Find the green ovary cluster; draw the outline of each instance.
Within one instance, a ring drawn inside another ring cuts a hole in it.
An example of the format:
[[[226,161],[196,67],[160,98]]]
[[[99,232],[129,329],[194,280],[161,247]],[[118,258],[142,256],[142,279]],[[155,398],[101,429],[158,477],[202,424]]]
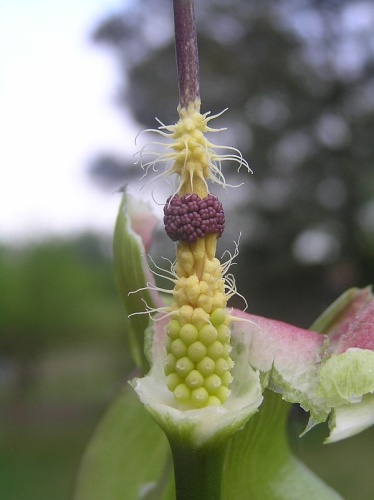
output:
[[[219,405],[225,402],[230,394],[229,385],[232,380],[231,370],[234,364],[230,356],[230,330],[226,323],[227,315],[225,309],[215,309],[210,316],[210,323],[198,327],[190,323],[181,324],[176,318],[170,321],[167,327],[167,357],[165,365],[166,383],[179,405],[186,408],[199,408],[211,405]]]

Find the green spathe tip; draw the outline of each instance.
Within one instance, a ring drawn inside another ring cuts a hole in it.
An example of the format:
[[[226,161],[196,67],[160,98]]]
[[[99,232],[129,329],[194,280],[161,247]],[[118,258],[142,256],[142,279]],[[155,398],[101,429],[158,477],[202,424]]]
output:
[[[322,366],[319,373],[319,386],[317,390],[317,394],[325,399],[328,405],[332,407],[348,403],[359,403],[363,395],[374,392],[374,351],[356,348],[351,348],[344,353],[331,356]]]

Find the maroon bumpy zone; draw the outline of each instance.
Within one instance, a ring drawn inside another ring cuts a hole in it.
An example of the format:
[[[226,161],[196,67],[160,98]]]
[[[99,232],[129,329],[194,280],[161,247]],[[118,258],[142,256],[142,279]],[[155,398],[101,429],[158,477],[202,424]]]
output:
[[[164,219],[165,229],[169,237],[174,241],[181,241],[196,242],[198,238],[202,238],[209,233],[215,233],[219,238],[224,230],[225,218],[222,205],[218,198],[213,195],[209,195],[202,199],[196,194],[186,194],[181,197],[177,195],[169,197],[164,207]]]

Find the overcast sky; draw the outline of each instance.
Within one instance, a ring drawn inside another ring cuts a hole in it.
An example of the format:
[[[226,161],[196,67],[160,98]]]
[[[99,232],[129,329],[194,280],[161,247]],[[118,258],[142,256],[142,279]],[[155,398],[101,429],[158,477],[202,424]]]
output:
[[[0,3],[0,58],[1,62],[0,97],[0,242],[41,237],[46,234],[58,234],[90,228],[111,232],[119,200],[117,195],[103,194],[90,181],[87,175],[87,164],[98,152],[107,151],[122,153],[126,150],[135,153],[134,136],[139,131],[137,125],[131,125],[115,107],[114,96],[118,80],[114,58],[102,48],[90,43],[90,34],[99,21],[111,10],[117,10],[123,2],[119,0],[65,0],[61,2],[51,2],[44,0],[13,0]]]

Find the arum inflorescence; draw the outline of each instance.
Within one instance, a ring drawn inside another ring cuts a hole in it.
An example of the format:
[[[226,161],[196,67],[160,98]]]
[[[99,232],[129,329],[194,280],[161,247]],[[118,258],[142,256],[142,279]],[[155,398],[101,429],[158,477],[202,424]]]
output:
[[[228,155],[219,155],[204,134],[214,130],[207,125],[209,119],[200,113],[200,101],[196,100],[187,109],[178,107],[180,120],[173,126],[162,125],[157,131],[173,142],[164,145],[166,152],[157,153],[156,159],[145,164],[146,170],[163,160],[173,163],[162,175],[176,174],[178,178],[176,191],[167,199],[164,208],[164,222],[167,235],[177,243],[175,263],[173,267],[174,282],[173,301],[167,313],[171,318],[166,327],[167,334],[166,349],[167,355],[164,368],[168,388],[181,408],[196,408],[225,403],[230,394],[231,372],[234,364],[230,356],[231,346],[230,315],[227,309],[227,301],[235,291],[235,284],[231,275],[226,277],[227,265],[222,265],[216,257],[217,240],[224,231],[225,218],[222,205],[218,198],[209,192],[208,185],[209,180],[225,185],[225,179],[221,169],[221,161],[230,159],[249,167],[237,150]]]
[[[186,407],[199,407],[224,403],[230,394],[229,385],[232,379],[230,371],[233,365],[230,355],[230,341],[229,316],[225,309],[227,302],[222,270],[219,262],[215,257],[216,240],[222,235],[225,220],[222,205],[216,197],[206,193],[205,178],[210,176],[211,153],[209,148],[202,146],[202,137],[195,138],[197,129],[194,124],[200,116],[195,113],[194,119],[181,117],[181,124],[175,127],[184,135],[176,138],[173,148],[178,151],[179,165],[175,168],[181,175],[180,190],[166,202],[164,219],[166,232],[173,241],[178,241],[177,258],[175,269],[177,279],[174,290],[173,318],[167,326],[167,360],[165,365],[166,383],[178,403]],[[187,186],[191,189],[191,193],[180,195]],[[196,191],[205,196],[200,197]]]

